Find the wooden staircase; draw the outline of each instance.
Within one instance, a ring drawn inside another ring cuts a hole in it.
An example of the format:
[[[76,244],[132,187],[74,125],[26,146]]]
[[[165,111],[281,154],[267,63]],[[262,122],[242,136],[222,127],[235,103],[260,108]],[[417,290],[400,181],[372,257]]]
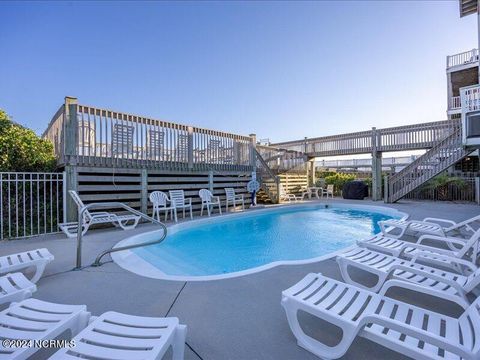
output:
[[[260,184],[261,188],[257,194],[257,201],[260,203],[279,203],[279,188],[281,180],[281,175],[291,171],[296,171],[305,166],[305,162],[307,158],[304,153],[296,151],[287,150],[266,146],[258,146],[256,150],[256,166],[257,180]]]
[[[423,155],[414,161],[402,170],[389,178],[388,183],[388,193],[386,197],[386,202],[392,203],[397,201],[426,182],[456,163],[471,153],[474,149],[465,148],[462,143],[462,136],[461,129],[459,126],[454,132],[438,143]]]

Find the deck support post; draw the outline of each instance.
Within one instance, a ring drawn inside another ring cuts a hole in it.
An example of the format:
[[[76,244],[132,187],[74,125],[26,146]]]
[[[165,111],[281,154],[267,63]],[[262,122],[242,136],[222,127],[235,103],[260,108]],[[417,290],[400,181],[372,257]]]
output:
[[[76,165],[65,165],[65,177],[64,182],[65,188],[64,192],[65,196],[64,201],[65,202],[66,220],[68,222],[76,222],[78,218],[78,210],[77,206],[72,198],[68,192],[69,190],[78,191],[78,174]]]
[[[379,151],[381,144],[381,139],[380,134],[374,126],[372,129],[372,195],[372,200],[375,201],[381,200],[382,196],[382,153],[383,152]]]
[[[256,134],[250,134],[250,164],[252,168],[252,171],[256,171]]]
[[[213,187],[214,183],[213,185],[214,180],[213,176],[213,172],[211,169],[208,173],[208,182],[210,193],[211,191],[213,195]]]
[[[188,129],[188,143],[187,141],[188,146],[187,150],[188,160],[188,169],[191,170],[193,169],[193,163],[194,159],[193,154],[193,127],[189,126]]]
[[[384,196],[383,198],[385,203],[388,203],[388,185],[389,177],[390,176],[386,175],[384,177]]]
[[[310,159],[307,164],[307,181],[308,185],[315,186],[316,179],[315,168],[315,158],[311,159]]]
[[[77,155],[78,133],[78,122],[77,115],[78,99],[76,98],[67,96],[65,99],[65,114],[64,137],[64,142],[65,146],[64,151],[66,195],[70,189],[71,190],[78,191]],[[68,194],[65,200],[67,221],[72,222],[77,220],[78,216],[78,211],[77,206],[71,197]]]
[[[148,173],[146,168],[142,168],[141,171],[141,212],[145,214],[147,214],[148,196]]]

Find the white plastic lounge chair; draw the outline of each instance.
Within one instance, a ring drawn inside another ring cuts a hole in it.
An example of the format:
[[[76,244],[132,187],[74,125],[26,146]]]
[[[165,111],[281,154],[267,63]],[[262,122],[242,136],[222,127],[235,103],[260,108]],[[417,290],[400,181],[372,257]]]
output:
[[[325,195],[328,200],[328,198],[329,194],[331,198],[333,198],[334,190],[334,186],[333,184],[329,184],[326,189],[323,189],[322,187],[321,194],[322,198]]]
[[[41,248],[35,250],[19,253],[9,255],[0,257],[0,274],[4,274],[16,272],[31,267],[35,267],[35,273],[30,281],[35,283],[39,280],[43,273],[47,264],[54,260],[54,256],[45,248]]]
[[[68,305],[52,303],[34,299],[28,299],[17,303],[12,303],[10,307],[0,312],[0,338],[11,339],[40,340],[49,340],[54,339],[67,330],[71,331],[73,337],[82,329],[87,326],[90,315],[86,310],[86,305]],[[6,347],[0,342],[0,358],[5,359],[27,359],[39,349],[32,347],[12,348]]]
[[[235,194],[235,192],[234,188],[225,188],[226,198],[226,212],[228,212],[228,207],[230,202],[231,204],[232,202],[234,210],[236,207],[236,203],[238,202],[242,204],[242,210],[244,210],[245,209],[244,194]]]
[[[378,292],[387,280],[394,279],[410,282],[429,289],[430,291],[438,293],[438,296],[463,303],[467,308],[470,304],[467,294],[471,292],[478,296],[478,291],[477,287],[480,283],[480,268],[476,269],[470,262],[445,256],[445,260],[457,263],[459,267],[464,267],[471,273],[468,276],[424,265],[411,261],[395,257],[367,249],[356,248],[336,256],[336,259],[341,271],[343,278],[347,283],[352,284],[371,291]],[[351,267],[353,272],[359,269],[370,273],[376,275],[378,279],[375,285],[371,286],[367,286],[352,279],[349,270]],[[421,259],[423,253],[419,253],[417,258]]]
[[[17,273],[8,274],[0,277],[0,304],[11,302],[17,302],[25,299],[26,298],[30,297],[32,293],[36,291],[36,285],[30,281],[21,273],[17,272]]]
[[[478,255],[479,246],[480,228],[469,239],[465,239],[449,237],[442,237],[431,235],[424,235],[419,238],[416,243],[405,241],[398,239],[377,235],[369,239],[358,241],[357,244],[362,247],[389,254],[396,257],[403,257],[412,258],[422,251],[422,259],[436,265],[440,265],[449,267],[458,270],[457,264],[447,261],[441,257],[436,258],[436,254],[444,255],[459,259],[468,257],[474,265]],[[447,246],[449,250],[442,248],[423,244],[428,241],[440,245]]]
[[[160,211],[165,211],[165,221],[167,221],[169,211],[171,215],[171,219],[173,219],[173,214],[174,208],[170,205],[166,204],[170,201],[167,194],[163,192],[159,191],[155,191],[150,194],[149,199],[153,203],[152,216],[155,220],[155,217],[160,222]]]
[[[361,336],[397,352],[401,353],[414,359],[456,359],[472,360],[480,358],[480,326],[480,298],[467,308],[460,317],[454,318],[386,297],[383,290],[378,294],[316,274],[311,273],[295,285],[282,292],[282,304],[285,310],[290,327],[300,346],[322,358],[335,359],[344,355],[357,336]],[[297,314],[300,309],[342,329],[341,338],[337,345],[329,346],[305,334],[299,323]],[[404,282],[399,282],[399,285],[408,284]]]
[[[208,216],[210,216],[213,209],[214,205],[217,205],[219,209],[219,213],[222,214],[221,207],[220,197],[218,196],[214,196],[209,190],[205,189],[201,189],[199,192],[199,196],[201,199],[201,210],[200,214],[202,217],[204,208],[206,205]]]
[[[280,201],[285,201],[285,200],[289,202],[293,201],[296,202],[302,200],[302,197],[296,196],[296,195],[291,193],[287,193],[287,192],[282,184],[280,184],[279,191],[280,191],[279,198]]]
[[[75,359],[79,358],[112,359],[161,359],[171,345],[173,349],[173,360],[180,360],[184,358],[184,352],[186,332],[186,325],[180,325],[177,318],[163,318],[143,317],[128,315],[116,312],[106,312],[94,320],[74,338],[76,346],[70,349],[64,348],[55,353],[50,359]]]
[[[384,221],[380,221],[379,224],[383,234],[392,237],[399,238],[405,234],[428,234],[441,236],[454,235],[462,235],[462,231],[468,235],[470,235],[476,231],[471,225],[476,222],[480,222],[480,215],[479,215],[458,223],[447,219],[426,217],[422,221],[412,220],[402,220],[392,219]],[[401,229],[399,234],[392,234],[391,230],[395,228]]]
[[[119,226],[124,230],[134,229],[137,225],[140,219],[140,216],[131,214],[119,215],[107,212],[91,212],[87,210],[84,213],[82,224],[82,235],[84,235],[88,230],[90,226],[97,224],[111,223],[115,226]],[[61,229],[69,238],[73,238],[77,236],[78,224],[77,222],[71,222],[69,223],[65,223],[58,225]],[[79,209],[83,208],[85,206],[76,191],[69,190],[69,193],[75,202]]]
[[[174,209],[174,214],[175,222],[179,221],[178,220],[177,212],[178,208],[183,210],[183,218],[185,218],[185,210],[187,207],[190,211],[190,218],[193,219],[192,205],[191,198],[185,198],[183,190],[170,190],[169,193],[170,197],[171,205]]]

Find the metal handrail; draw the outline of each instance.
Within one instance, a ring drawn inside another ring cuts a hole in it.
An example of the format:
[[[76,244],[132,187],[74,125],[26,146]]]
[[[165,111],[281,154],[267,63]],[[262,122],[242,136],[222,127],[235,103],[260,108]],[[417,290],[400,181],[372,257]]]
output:
[[[77,243],[76,265],[75,269],[81,269],[82,265],[82,243],[83,235],[82,231],[83,227],[83,216],[87,210],[94,208],[105,208],[120,207],[153,223],[160,225],[163,229],[163,234],[161,238],[157,240],[115,248],[111,248],[100,253],[95,260],[92,266],[98,266],[102,265],[100,262],[101,258],[107,254],[114,252],[126,250],[138,247],[146,246],[160,243],[167,237],[167,228],[165,224],[139,211],[134,209],[123,203],[119,202],[102,202],[100,203],[91,203],[80,208],[78,212],[78,218]]]

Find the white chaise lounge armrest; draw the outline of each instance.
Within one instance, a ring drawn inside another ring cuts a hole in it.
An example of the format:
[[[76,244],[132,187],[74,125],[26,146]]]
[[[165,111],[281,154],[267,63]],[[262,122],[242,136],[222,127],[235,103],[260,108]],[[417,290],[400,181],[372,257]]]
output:
[[[395,270],[401,270],[437,281],[443,284],[453,287],[457,292],[459,296],[445,293],[444,291],[440,291],[433,288],[422,286],[412,282],[405,281],[405,279],[399,280],[394,279],[388,280],[384,283],[379,291],[379,295],[385,295],[390,288],[401,288],[424,294],[442,299],[451,301],[460,306],[465,310],[471,305],[466,298],[465,290],[457,283],[451,280],[441,278],[441,277],[416,269],[412,269],[405,266],[398,265],[391,268],[395,267]]]
[[[420,329],[411,326],[411,325],[376,314],[369,315],[366,315],[361,318],[359,322],[359,326],[363,327],[369,324],[376,324],[415,338],[457,355],[464,360],[475,360],[470,350],[463,345],[459,344],[452,344],[447,337],[441,337]]]
[[[435,258],[439,260],[443,260],[447,262],[454,263],[459,265],[459,268],[467,268],[468,270],[467,272],[463,271],[460,272],[463,274],[468,274],[471,272],[475,272],[477,269],[477,267],[469,261],[455,257],[445,254],[435,254]],[[432,259],[432,257],[431,253],[422,251],[419,251],[412,259],[411,261],[414,262],[418,259],[422,259],[423,258],[428,260]]]
[[[428,218],[424,218],[423,221],[426,222],[434,224],[441,225],[436,223],[445,223],[450,225],[455,226],[457,223],[451,220],[439,218],[427,217]]]
[[[432,252],[436,254],[451,256],[454,255],[454,251],[430,246],[416,243],[412,243],[404,246],[400,253],[400,256],[404,254],[406,249],[411,248],[412,248],[429,252]]]
[[[465,239],[453,237],[445,237],[433,235],[431,235],[425,234],[427,235],[423,235],[417,240],[417,244],[421,244],[424,240],[432,240],[435,242],[440,242],[445,244],[449,243],[458,245],[462,247],[465,245],[466,241]]]

